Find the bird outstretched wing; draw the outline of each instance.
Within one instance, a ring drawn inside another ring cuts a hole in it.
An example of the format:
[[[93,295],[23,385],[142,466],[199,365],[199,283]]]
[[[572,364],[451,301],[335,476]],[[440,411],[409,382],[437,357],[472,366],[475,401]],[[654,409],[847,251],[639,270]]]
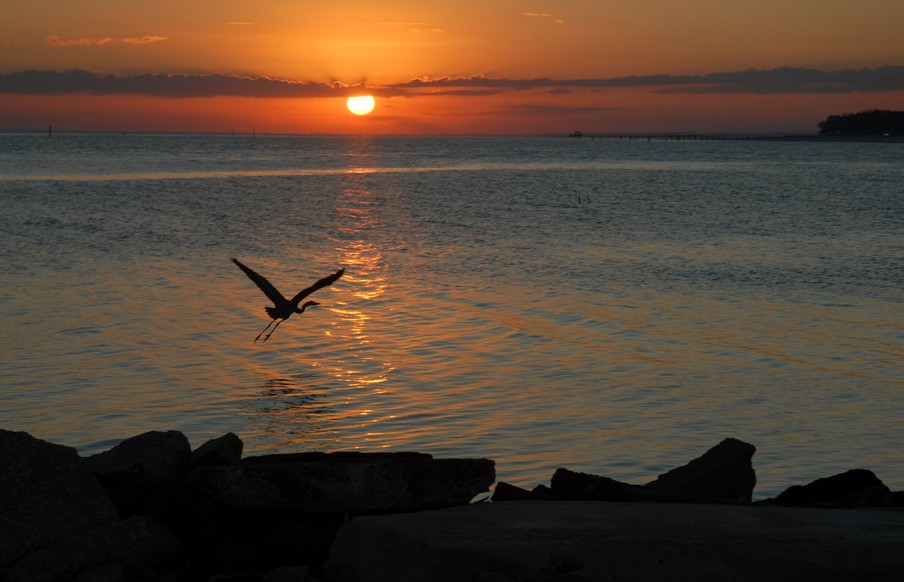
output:
[[[303,299],[315,291],[322,288],[330,285],[340,278],[344,273],[344,268],[341,268],[336,272],[319,280],[309,287],[301,291],[294,296],[291,302],[296,305]]]
[[[287,300],[266,278],[245,265],[235,258],[231,258],[233,262],[251,279],[276,306],[286,304]]]

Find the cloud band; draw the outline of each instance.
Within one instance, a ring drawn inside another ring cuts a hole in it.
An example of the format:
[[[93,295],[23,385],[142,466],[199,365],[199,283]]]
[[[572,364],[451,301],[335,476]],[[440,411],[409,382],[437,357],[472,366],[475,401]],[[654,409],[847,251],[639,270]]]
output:
[[[831,71],[788,67],[765,70],[750,69],[743,71],[713,73],[702,75],[656,75],[590,79],[509,79],[484,76],[421,78],[395,84],[367,87],[368,91],[378,95],[435,95],[476,96],[528,90],[543,90],[559,93],[572,91],[630,87],[645,88],[657,93],[714,93],[731,94],[842,93],[904,91],[904,66],[890,65],[876,68]],[[64,71],[25,71],[0,74],[0,93],[25,94],[52,94],[85,93],[98,95],[133,94],[172,98],[211,97],[219,96],[273,98],[321,98],[346,96],[362,87],[335,83],[304,82],[264,77],[245,77],[216,74],[146,74],[130,76],[97,73],[81,70]]]

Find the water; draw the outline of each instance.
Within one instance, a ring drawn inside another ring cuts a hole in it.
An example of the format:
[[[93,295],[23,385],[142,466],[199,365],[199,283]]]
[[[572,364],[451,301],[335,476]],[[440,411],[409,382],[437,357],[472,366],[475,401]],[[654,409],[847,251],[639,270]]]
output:
[[[558,466],[641,484],[731,436],[756,444],[757,498],[772,496],[789,486],[857,467],[873,469],[892,489],[904,489],[904,364],[904,148],[900,144],[856,143],[632,141],[546,138],[434,138],[64,134],[0,134],[0,355],[0,426],[94,453],[144,430],[181,429],[195,446],[231,430],[243,437],[247,454],[304,450],[416,450],[442,457],[494,458],[499,479],[527,487],[547,482]],[[285,322],[266,344],[251,341],[267,322],[264,295],[228,260],[236,255],[289,295],[344,265],[346,276],[312,296],[323,304]]]

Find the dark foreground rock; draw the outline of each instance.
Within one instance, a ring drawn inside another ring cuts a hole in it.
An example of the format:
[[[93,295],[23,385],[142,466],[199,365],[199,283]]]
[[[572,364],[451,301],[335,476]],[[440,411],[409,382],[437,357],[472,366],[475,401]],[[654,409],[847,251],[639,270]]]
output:
[[[643,501],[709,503],[742,503],[751,501],[756,478],[752,463],[755,446],[732,438],[728,438],[687,464],[669,471],[643,486],[621,482],[607,477],[576,472],[560,467],[551,478],[551,489],[536,488],[532,491],[526,491],[506,483],[493,494],[493,501],[513,501],[553,499],[571,501]]]
[[[339,528],[352,516],[450,507],[469,503],[475,495],[487,491],[495,480],[494,462],[483,459],[434,459],[429,455],[413,453],[311,453],[241,458],[242,442],[234,433],[209,441],[193,452],[183,433],[154,431],[130,438],[110,450],[81,460],[74,449],[40,441],[26,434],[0,431],[0,579],[8,582],[162,580],[173,582],[205,580],[306,580],[322,565]]]
[[[185,548],[184,543],[157,521],[145,516],[134,516],[126,520],[115,520],[62,540],[58,543],[29,553],[7,572],[5,580],[9,582],[23,582],[45,580],[70,580],[92,567],[116,566],[124,576],[134,577],[163,568],[171,568],[177,566]]]
[[[824,581],[899,581],[904,568],[904,513],[893,510],[858,510],[842,511],[756,506],[589,502],[526,502],[479,504],[431,512],[354,518],[341,530],[324,568],[324,577],[332,582],[434,582],[472,580],[500,582],[570,582],[611,580],[664,581],[727,580],[742,582],[819,580]]]
[[[904,506],[900,492],[894,494],[871,470],[855,469],[829,477],[818,479],[808,484],[791,486],[777,497],[761,502],[789,506],[830,507],[846,508],[867,507],[887,507]]]
[[[417,453],[372,453],[339,452],[335,453],[306,453],[249,457],[236,466],[198,467],[192,474],[191,482],[208,497],[217,499],[230,508],[239,510],[304,512],[313,514],[346,513],[378,513],[432,509],[467,504],[480,492],[489,490],[495,479],[494,462],[489,460],[433,459],[430,455]]]
[[[831,507],[901,507],[902,492],[892,492],[870,471],[856,470],[791,488],[773,500],[752,505],[754,447],[731,438],[646,485],[626,484],[610,478],[558,469],[549,483],[529,491],[503,483],[497,484],[493,501],[518,500],[526,503],[468,504],[495,481],[494,462],[484,459],[436,459],[420,453],[306,453],[242,457],[242,440],[230,432],[191,451],[185,436],[175,431],[143,433],[99,455],[82,459],[70,448],[41,441],[26,434],[0,430],[0,581],[149,582],[254,582],[390,580],[574,581],[603,579],[886,580],[889,568],[900,568],[904,513],[785,508],[779,505]]]
[[[682,466],[667,472],[645,486],[649,490],[693,497],[719,499],[734,501],[751,501],[756,478],[751,459],[756,451],[755,446],[729,437],[699,457]]]
[[[0,580],[3,573],[25,555],[42,547],[47,547],[117,518],[116,509],[104,490],[92,475],[82,470],[81,461],[75,449],[35,439],[26,433],[0,430]]]

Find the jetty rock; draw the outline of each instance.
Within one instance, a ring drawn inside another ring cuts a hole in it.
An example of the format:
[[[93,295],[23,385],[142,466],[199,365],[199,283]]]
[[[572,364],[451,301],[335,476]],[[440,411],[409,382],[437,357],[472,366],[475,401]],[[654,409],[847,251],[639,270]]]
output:
[[[4,571],[32,550],[52,544],[67,537],[116,519],[116,509],[103,488],[92,475],[82,470],[80,458],[75,449],[42,441],[26,433],[0,430],[0,557],[0,572]]]
[[[682,496],[745,502],[750,502],[756,483],[756,476],[752,464],[752,458],[756,450],[755,446],[733,438],[727,438],[701,456],[680,467],[671,470],[644,486],[648,490]]]
[[[324,562],[339,529],[350,517],[453,507],[470,503],[475,496],[489,490],[495,480],[495,462],[485,459],[437,459],[421,453],[300,453],[242,457],[243,443],[233,432],[211,440],[192,451],[185,435],[177,431],[150,431],[125,440],[107,451],[82,459],[73,448],[47,443],[23,432],[0,431],[0,580],[14,582],[108,580],[225,580],[237,576],[244,580],[304,579]]]
[[[557,469],[552,477],[550,489],[540,484],[532,492],[504,482],[497,483],[492,501],[532,501],[555,500],[580,501],[638,501],[692,503],[750,503],[757,478],[752,463],[755,446],[733,438],[727,438],[697,458],[660,476],[655,480],[644,485],[629,484],[607,477],[577,472],[563,468]]]
[[[103,473],[126,472],[144,473],[155,478],[170,478],[187,471],[191,452],[190,444],[184,434],[178,431],[150,431],[127,439],[107,451],[87,457],[84,461],[85,469],[93,473]]]
[[[323,567],[323,577],[330,582],[455,582],[463,580],[503,582],[585,582],[605,580],[648,581],[731,580],[737,582],[796,582],[800,580],[898,582],[904,569],[904,513],[893,510],[839,510],[733,504],[633,503],[599,501],[527,502],[485,503],[434,511],[353,518],[342,528]]]
[[[116,562],[123,571],[132,573],[154,564],[167,563],[179,555],[184,546],[173,534],[150,518],[121,519],[114,504],[105,490],[92,474],[84,470],[82,461],[75,449],[39,440],[24,432],[0,430],[0,578],[10,582],[50,580],[69,580],[89,566]]]
[[[829,507],[846,508],[869,507],[904,507],[904,492],[893,492],[871,471],[863,469],[855,469],[813,481],[805,485],[793,485],[774,498],[765,500],[759,503],[804,507]]]
[[[411,511],[449,507],[467,504],[477,495],[488,490],[495,480],[494,462],[486,459],[434,459],[430,454],[414,453],[378,453],[337,452],[333,453],[299,453],[246,457],[240,464],[231,466],[202,466],[194,469],[190,481],[203,494],[234,509],[264,511],[289,511],[318,514],[329,513],[348,513],[357,514]]]

